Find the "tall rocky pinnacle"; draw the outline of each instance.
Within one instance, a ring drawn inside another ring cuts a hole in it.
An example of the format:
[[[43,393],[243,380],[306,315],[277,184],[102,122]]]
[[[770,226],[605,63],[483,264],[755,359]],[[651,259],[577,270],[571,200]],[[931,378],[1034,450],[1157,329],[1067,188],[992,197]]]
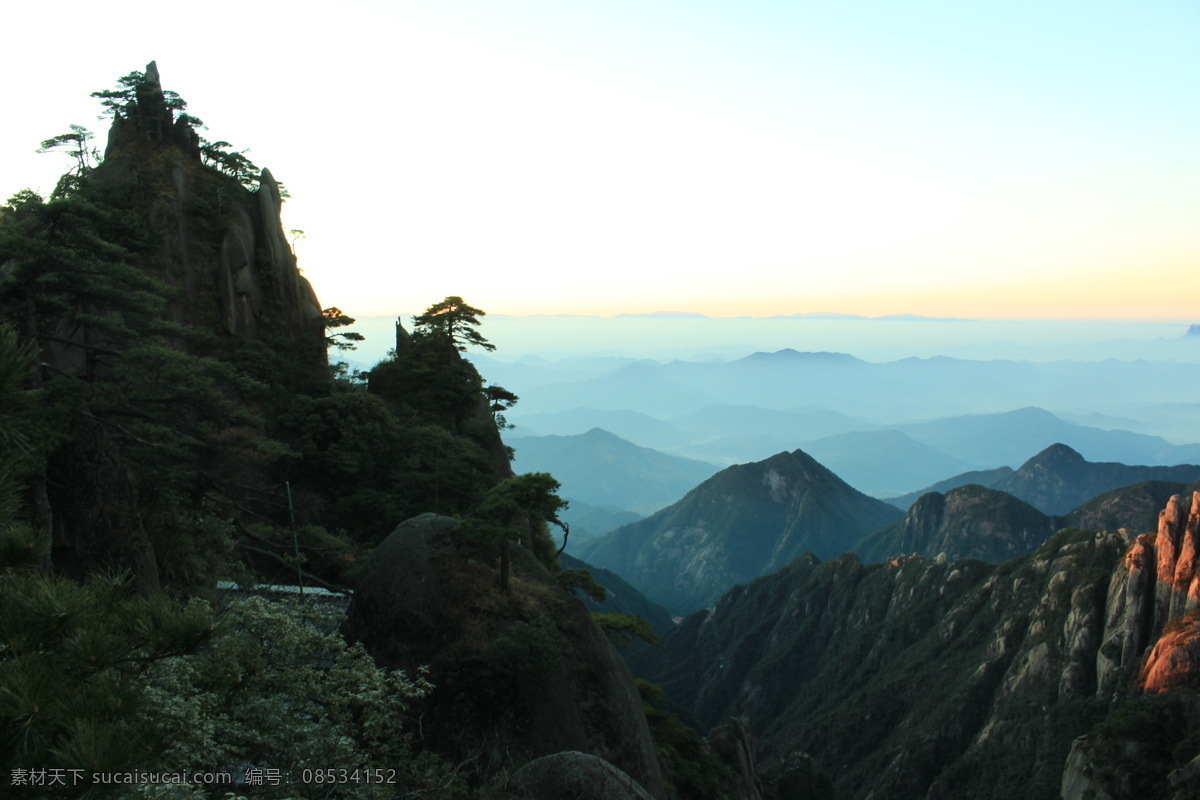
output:
[[[1139,683],[1146,692],[1156,692],[1200,678],[1200,630],[1188,613],[1200,608],[1200,573],[1197,569],[1197,550],[1200,543],[1200,495],[1200,491],[1193,493],[1189,504],[1181,494],[1173,496],[1161,513],[1157,532],[1137,537],[1114,572],[1110,583],[1106,612],[1106,641],[1097,658],[1101,680],[1138,661],[1155,634],[1161,634],[1140,672]]]
[[[221,353],[242,338],[269,344],[271,352],[284,355],[292,372],[324,376],[327,368],[324,321],[315,292],[299,270],[282,228],[280,188],[268,170],[263,170],[253,191],[236,178],[204,163],[193,119],[175,112],[181,104],[173,93],[163,91],[157,66],[152,61],[125,104],[115,109],[103,162],[88,177],[90,196],[119,214],[129,231],[115,244],[129,251],[137,269],[167,285],[166,303],[161,315],[177,330],[169,344],[184,352],[207,346]],[[50,454],[45,502],[55,564],[67,574],[84,575],[99,563],[130,572],[140,590],[151,595],[159,589],[156,560],[114,430],[86,413],[74,418],[69,440]],[[120,353],[146,332],[139,328],[103,332],[102,339],[75,308],[64,316],[43,356],[49,369],[65,374],[84,374],[89,368],[88,354],[100,348]],[[85,311],[104,314],[104,307]]]
[[[146,67],[143,81],[137,86],[134,101],[115,114],[113,123],[110,128],[104,161],[109,162],[123,147],[136,140],[179,148],[196,160],[200,161],[200,138],[186,119],[175,117],[163,91],[156,62],[152,61]]]
[[[96,178],[116,185],[136,185],[147,222],[159,245],[159,259],[164,278],[181,293],[171,306],[172,321],[199,325],[256,339],[269,334],[307,342],[313,364],[324,363],[324,330],[320,304],[309,282],[300,273],[279,218],[282,201],[279,185],[268,169],[261,172],[256,190],[247,189],[234,178],[203,165],[199,137],[186,116],[176,115],[163,91],[156,62],[150,63],[132,101],[115,113],[102,165],[97,169]]]

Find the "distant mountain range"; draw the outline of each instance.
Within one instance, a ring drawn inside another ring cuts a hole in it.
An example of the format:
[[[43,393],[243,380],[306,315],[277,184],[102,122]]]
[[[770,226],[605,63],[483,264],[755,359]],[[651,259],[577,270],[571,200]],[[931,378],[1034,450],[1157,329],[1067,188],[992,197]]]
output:
[[[1027,459],[1029,453],[1039,451],[1055,443],[1065,444],[1092,460],[1140,464],[1165,465],[1200,462],[1200,445],[1177,446],[1159,437],[1119,430],[1105,430],[1068,422],[1041,408],[1028,407],[995,414],[975,414],[941,419],[925,423],[900,425],[894,427],[915,439],[952,456],[980,467],[999,465],[1015,466]]]
[[[597,428],[608,431],[636,445],[666,451],[684,447],[695,438],[695,434],[684,431],[669,422],[661,420],[641,412],[626,410],[609,410],[584,407],[553,412],[513,415],[517,427],[504,438],[515,444],[520,437],[552,435],[564,436],[575,435]]]
[[[1180,370],[1175,363],[1138,361],[974,361],[942,357],[874,363],[843,354],[789,350],[761,352],[728,362],[673,361],[668,363],[614,359],[509,364],[488,360],[483,374],[523,396],[519,416],[581,408],[638,411],[668,421],[713,405],[756,406],[778,411],[817,406],[851,417],[899,423],[1032,407],[1069,410],[1085,407],[1090,412],[1154,423],[1161,429],[1185,427],[1200,440],[1200,425],[1173,413],[1168,420],[1159,409],[1200,395],[1200,370]],[[1004,459],[987,452],[986,460],[944,448],[904,426],[901,431],[956,458],[981,467],[1001,463],[1016,465],[1021,458],[1056,441],[1063,441],[1093,459],[1159,464],[1198,460],[1192,456],[1164,455],[1163,459],[1098,451],[1049,430],[1050,440],[1024,442]],[[736,430],[713,431],[713,435],[733,435]],[[813,438],[839,433],[845,430],[830,430]],[[1086,387],[1104,387],[1104,392],[1089,392]],[[1171,444],[1159,439],[1156,448]]]
[[[512,439],[515,452],[512,469],[517,472],[551,472],[562,485],[560,496],[594,506],[649,514],[673,502],[719,469],[714,465],[667,454],[635,445],[603,429],[594,428],[588,432],[573,436],[547,436]]]
[[[853,547],[865,534],[901,516],[899,510],[857,491],[802,451],[780,453],[758,463],[732,466],[709,478],[677,502],[647,518],[621,527],[605,536],[582,545],[579,557],[623,576],[655,602],[675,612],[707,606],[731,586],[777,569],[808,550],[828,558]]]
[[[992,562],[1004,561],[1034,549],[1056,531],[1066,528],[1097,530],[1125,529],[1136,535],[1156,530],[1159,512],[1174,494],[1190,497],[1200,486],[1200,481],[1188,483],[1152,480],[1111,489],[1088,499],[1065,515],[1048,515],[1006,491],[972,484],[925,494],[912,504],[904,518],[865,538],[854,550],[866,562],[882,561],[900,554],[945,555],[951,559],[976,558]],[[1053,473],[1054,458],[1040,458],[1030,459],[1052,468],[1041,473],[1047,485],[1065,490],[1065,494],[1085,494],[1085,490],[1065,488],[1072,478],[1071,468]],[[1029,479],[1022,484],[1038,491]],[[1093,465],[1100,467],[1125,465]]]
[[[625,524],[635,521],[645,515],[619,508],[594,506],[575,499],[568,499],[568,506],[559,512],[559,518],[570,526],[566,546],[566,552],[575,553],[582,543],[605,534]]]
[[[534,461],[521,462],[520,469],[554,469],[562,460],[546,461],[542,455],[550,447],[527,433],[547,431],[560,436],[591,424],[639,446],[673,455],[716,464],[748,463],[800,447],[857,489],[905,509],[926,491],[942,491],[971,482],[994,487],[1032,454],[1060,442],[1092,461],[1160,466],[1200,462],[1200,445],[1176,446],[1160,438],[1126,431],[1108,430],[1068,422],[1040,408],[1028,408],[994,414],[969,415],[890,427],[820,407],[781,410],[715,404],[664,421],[641,412],[583,408],[518,417],[518,428],[506,438],[517,447],[519,459],[532,452]],[[594,456],[585,452],[586,439],[573,444],[570,469],[579,471],[581,462],[596,464],[589,481],[611,484],[623,480],[619,474],[606,475],[601,464],[619,472],[622,463],[605,454],[608,442]],[[1126,475],[1102,488],[1149,479],[1184,480],[1184,474],[1145,474],[1128,480]],[[1041,510],[1061,514],[1092,495],[1085,493]],[[619,499],[577,496],[583,502],[629,509]],[[1016,490],[1012,492],[1038,506],[1039,501]],[[644,514],[658,509],[643,504],[637,510]],[[650,456],[643,454],[629,462],[636,465]]]
[[[991,487],[1015,471],[1010,467],[1004,466],[989,470],[972,470],[937,482],[921,489],[903,495],[882,498],[886,502],[902,510],[906,510],[921,497],[929,493],[945,493],[953,489],[970,484],[975,484],[987,487]]]
[[[1129,528],[1138,533],[1154,528],[1150,510],[1162,507],[1167,497],[1186,488],[1185,481],[1200,480],[1200,466],[1144,467],[1088,462],[1067,446],[1056,443],[1028,460],[1020,469],[970,474],[995,479],[992,488],[974,483],[922,494],[905,512],[860,493],[804,451],[783,452],[763,461],[729,467],[700,484],[679,501],[650,516],[622,526],[601,537],[578,543],[572,550],[591,563],[616,572],[657,603],[675,612],[706,606],[731,587],[776,569],[808,550],[825,560],[851,550],[867,561],[882,561],[901,554],[945,555],[951,559],[972,558],[996,562],[1030,552],[1062,527]]]
[[[1090,462],[1068,445],[1056,443],[1038,453],[1014,471],[1003,468],[985,472],[970,472],[942,481],[923,490],[886,501],[898,507],[906,507],[928,491],[943,491],[971,483],[978,484],[1008,493],[1051,515],[1064,515],[1097,495],[1116,488],[1149,481],[1163,481],[1181,484],[1200,479],[1200,465],[1182,464],[1171,466],[1138,466],[1112,462]]]
[[[937,481],[947,475],[969,470],[972,464],[953,457],[898,430],[848,432],[805,443],[802,448],[856,488],[878,498],[906,490],[915,484]]]
[[[1200,489],[1200,480],[1185,484],[1173,482],[1152,480],[1107,491],[1092,498],[1061,518],[1060,527],[1100,530],[1113,530],[1125,528],[1135,534],[1156,530],[1160,511],[1167,505],[1170,498],[1177,494],[1187,498]]]

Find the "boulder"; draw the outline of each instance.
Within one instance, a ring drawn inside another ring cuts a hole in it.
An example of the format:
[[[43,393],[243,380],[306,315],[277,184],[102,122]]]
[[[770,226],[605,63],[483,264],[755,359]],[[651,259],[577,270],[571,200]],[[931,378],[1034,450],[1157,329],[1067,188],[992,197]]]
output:
[[[445,621],[441,613],[441,588],[431,553],[459,524],[452,518],[426,513],[401,523],[376,549],[358,577],[358,588],[349,610],[344,632],[348,640],[372,642],[372,655],[382,664],[404,664],[428,650],[428,643],[437,640],[445,631]]]
[[[538,758],[515,771],[505,787],[525,800],[652,800],[652,796],[627,774],[600,757],[576,751],[568,751]]]
[[[463,534],[454,519],[426,513],[401,524],[372,554],[361,573],[345,627],[348,640],[361,641],[380,665],[412,671],[427,666],[434,691],[425,699],[425,743],[452,759],[473,759],[484,773],[511,768],[526,760],[571,750],[594,754],[623,770],[653,796],[662,796],[664,783],[640,697],[627,666],[581,603],[567,592],[527,548],[511,543],[511,592],[499,590],[495,555]]]

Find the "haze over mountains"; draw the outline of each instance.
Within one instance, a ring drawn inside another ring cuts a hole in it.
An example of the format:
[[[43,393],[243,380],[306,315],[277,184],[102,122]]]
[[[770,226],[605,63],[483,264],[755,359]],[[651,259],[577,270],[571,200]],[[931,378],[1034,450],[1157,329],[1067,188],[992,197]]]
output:
[[[551,471],[563,484],[562,495],[574,501],[567,520],[577,527],[571,551],[587,554],[586,540],[669,506],[702,480],[695,463],[706,463],[710,474],[730,464],[754,464],[797,449],[858,492],[888,501],[902,513],[927,492],[946,493],[965,484],[980,484],[1032,505],[1044,518],[1031,531],[1000,534],[991,551],[983,543],[967,551],[994,558],[1026,551],[1049,535],[1044,529],[1098,493],[1155,479],[1181,485],[1200,477],[1175,465],[1200,464],[1200,415],[1190,415],[1191,397],[1200,396],[1200,372],[1170,361],[981,361],[940,356],[875,362],[840,352],[804,352],[786,347],[723,360],[716,352],[668,361],[611,356],[525,357],[506,363],[488,356],[475,359],[490,378],[524,398],[507,416],[517,426],[504,437],[515,449],[517,470]],[[1188,355],[1194,342],[1175,337],[1157,342],[1160,352]],[[666,332],[671,324],[694,324],[693,317],[665,317],[642,321]],[[925,321],[913,328],[950,330],[958,324]],[[968,526],[957,513],[945,525]],[[1052,469],[1044,463],[1056,453],[1061,459]],[[529,324],[548,328],[550,319]]]
[[[1137,419],[1136,410],[1150,414],[1158,403],[1188,401],[1200,385],[1200,378],[1171,364],[1144,362],[975,362],[944,358],[872,363],[848,355],[784,350],[773,353],[757,353],[735,361],[719,363],[630,361],[607,374],[592,378],[549,383],[548,366],[539,366],[543,383],[520,411],[525,414],[583,408],[639,411],[669,422],[712,405],[750,406],[778,411],[809,413],[817,407],[877,424],[915,423],[942,417],[1005,412],[1029,406],[1091,410]],[[519,393],[522,379],[530,379],[528,364],[513,370],[489,363],[487,373]],[[1103,397],[1094,398],[1082,394],[1090,386],[1106,386]],[[724,433],[751,434],[762,422]],[[824,432],[828,436],[848,429],[842,426]]]
[[[974,362],[943,358],[906,360],[879,364],[835,353],[802,353],[786,350],[717,363],[603,360],[590,366],[607,372],[581,378],[581,359],[572,359],[559,373],[553,363],[486,364],[491,379],[534,401],[523,401],[509,416],[518,427],[508,437],[579,434],[597,426],[639,445],[719,464],[744,463],[798,447],[824,457],[858,489],[881,496],[909,493],[957,473],[1006,465],[1015,468],[1034,453],[1060,441],[1090,460],[1155,465],[1200,462],[1200,422],[1185,412],[1200,386],[1200,371],[1179,369],[1179,364],[1143,362]],[[871,464],[896,464],[891,476]],[[1106,387],[1099,397],[1086,390],[1090,386]],[[1093,422],[1085,425],[1066,418],[1071,415]]]
[[[974,360],[1058,361],[1067,360],[1102,361],[1106,359],[1197,362],[1200,337],[1187,335],[1191,321],[1081,320],[942,320],[912,315],[895,315],[889,320],[842,314],[805,314],[765,317],[715,317],[675,314],[623,314],[611,317],[561,314],[518,316],[490,313],[486,319],[490,337],[499,347],[497,358],[505,361],[530,359],[554,362],[577,357],[650,358],[656,360],[729,361],[758,351],[771,352],[784,348],[851,353],[865,360],[883,362],[912,357],[927,358],[942,356]],[[354,356],[369,364],[383,358],[391,344],[396,314],[407,323],[421,308],[413,305],[388,316],[359,317],[355,327],[369,338]]]
[[[553,474],[568,489],[561,493],[563,497],[593,506],[620,508],[645,515],[669,505],[718,470],[712,464],[665,454],[649,448],[639,447],[601,428],[595,428],[577,436],[551,436],[520,439],[513,463],[514,472],[546,471]]]
[[[504,437],[519,450],[528,437],[580,435],[598,427],[636,445],[720,466],[757,461],[783,451],[804,449],[856,488],[879,498],[907,495],[963,472],[1018,466],[1048,445],[1063,442],[1090,461],[1164,466],[1200,462],[1200,371],[1178,368],[1200,360],[1200,340],[1186,335],[1187,324],[1096,322],[1048,323],[926,319],[905,314],[877,320],[836,314],[769,318],[716,318],[674,313],[612,317],[488,317],[489,332],[500,346],[497,355],[470,355],[490,381],[516,392],[523,400],[506,415],[517,427]],[[391,340],[394,317],[360,320],[357,326],[369,334],[362,357]]]
[[[1093,463],[1065,444],[1056,443],[1031,458],[1015,471],[1005,468],[984,472],[971,472],[945,480],[917,492],[886,500],[899,508],[905,508],[928,492],[942,491],[969,484],[977,484],[1006,492],[1031,504],[1046,514],[1065,514],[1091,498],[1116,488],[1149,481],[1186,483],[1200,478],[1200,467],[1189,464],[1169,466],[1146,466],[1107,462]]]
[[[741,419],[752,435],[741,437],[722,435],[700,442],[704,429],[698,425],[690,431],[636,412],[607,412],[585,409],[531,417],[537,422],[557,430],[569,429],[575,420],[606,422],[632,436],[645,436],[659,442],[675,441],[675,446],[639,447],[600,427],[579,435],[511,436],[520,470],[552,471],[567,486],[564,495],[594,505],[605,505],[646,514],[663,506],[689,489],[688,480],[729,460],[715,457],[704,467],[698,459],[666,458],[667,453],[727,454],[737,441],[750,456],[737,460],[747,464],[797,445],[858,490],[887,500],[903,511],[925,491],[942,491],[971,482],[1001,488],[1040,506],[1045,513],[1062,514],[1101,491],[1146,480],[1190,481],[1187,471],[1171,470],[1174,465],[1200,462],[1200,446],[1176,446],[1159,438],[1122,431],[1112,431],[1066,422],[1043,410],[1030,408],[994,415],[971,415],[885,429],[844,432],[807,442],[755,432],[763,419],[779,423],[781,431],[798,418],[821,418],[849,425],[848,418],[833,412],[808,411],[798,415],[745,407],[716,406],[688,415],[689,419],[733,426]],[[1057,453],[1076,462],[1096,462],[1084,468],[1090,476],[1057,500],[1037,498],[1018,485],[1024,478],[1011,476],[1017,466],[1029,473],[1040,466],[1030,458],[1051,445],[1063,445]],[[678,445],[689,434],[697,444]]]
[[[985,361],[936,355],[877,362],[843,352],[708,350],[670,361],[621,355],[476,359],[489,380],[522,395],[504,439],[515,448],[517,471],[552,471],[573,503],[571,551],[613,587],[617,606],[645,610],[662,634],[664,614],[691,614],[680,626],[667,628],[663,646],[630,657],[637,671],[660,683],[691,718],[708,727],[731,713],[749,719],[770,774],[795,776],[794,750],[818,752],[847,797],[925,796],[925,790],[997,798],[1013,773],[1031,774],[1034,795],[1056,797],[1060,780],[1079,799],[1095,785],[1113,734],[1097,733],[1087,747],[1071,741],[1124,702],[1141,657],[1165,664],[1193,640],[1163,644],[1165,655],[1148,654],[1164,621],[1144,613],[1150,595],[1136,563],[1121,572],[1121,554],[1155,526],[1161,510],[1200,487],[1200,375],[1170,358],[1193,359],[1190,342],[1162,341],[1159,360]]]
[[[677,502],[644,519],[623,525],[606,535],[579,544],[574,550],[588,563],[612,570],[636,586],[651,600],[674,611],[690,611],[710,604],[734,585],[771,572],[807,551],[825,560],[853,550],[865,561],[878,562],[903,553],[998,562],[1028,553],[1062,527],[1152,529],[1156,513],[1172,494],[1188,491],[1188,482],[1200,482],[1200,465],[1145,467],[1088,462],[1065,445],[1055,444],[1028,460],[1019,470],[1010,471],[991,488],[973,482],[923,494],[904,510],[861,494],[803,451],[783,452],[762,461],[729,467],[700,484]]]

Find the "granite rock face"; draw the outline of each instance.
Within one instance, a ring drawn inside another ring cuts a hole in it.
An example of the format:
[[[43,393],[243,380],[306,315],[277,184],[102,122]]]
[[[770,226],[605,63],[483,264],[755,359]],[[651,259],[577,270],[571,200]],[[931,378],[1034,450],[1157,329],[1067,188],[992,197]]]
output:
[[[1200,662],[1194,622],[1186,617],[1200,606],[1200,578],[1197,561],[1200,531],[1200,491],[1187,498],[1180,495],[1172,496],[1160,514],[1156,533],[1139,535],[1133,542],[1112,574],[1105,613],[1105,642],[1098,656],[1098,670],[1102,686],[1114,688],[1117,676],[1138,663],[1148,648],[1152,647],[1149,659],[1140,674],[1139,683],[1145,691],[1156,691],[1188,683],[1200,677]]]
[[[1188,614],[1173,620],[1151,650],[1139,675],[1139,684],[1147,693],[1155,693],[1193,684],[1200,673],[1200,618],[1193,614]]]
[[[291,372],[324,380],[327,368],[324,322],[318,299],[298,268],[281,226],[279,188],[266,170],[252,191],[237,178],[205,164],[193,119],[178,112],[177,98],[162,88],[156,63],[151,62],[124,105],[115,109],[103,162],[86,174],[86,202],[105,223],[92,231],[79,252],[120,252],[121,280],[90,295],[84,294],[32,323],[50,333],[42,350],[46,370],[101,383],[118,369],[116,358],[144,340],[193,355],[222,358],[253,342],[286,357]],[[100,564],[132,573],[141,591],[153,594],[159,585],[158,564],[136,498],[145,496],[145,488],[134,486],[114,441],[130,432],[109,423],[109,433],[102,435],[80,420],[49,460],[38,504],[43,527],[51,531],[52,561],[70,574],[82,574]],[[238,390],[224,386],[228,401],[239,402]],[[178,408],[163,412],[187,415],[195,412]]]
[[[263,170],[254,191],[202,164],[199,137],[184,115],[176,115],[163,93],[156,64],[151,61],[133,100],[116,114],[109,133],[104,162],[96,170],[96,179],[136,189],[151,233],[158,245],[158,265],[168,283],[180,291],[171,307],[172,321],[198,324],[254,338],[270,333],[313,342],[311,357],[315,362],[325,359],[322,309],[311,286],[299,271],[280,220],[281,199],[279,185],[268,170]]]
[[[902,556],[866,566],[849,555],[824,563],[810,556],[726,594],[713,609],[689,615],[656,649],[633,656],[634,669],[659,684],[703,726],[737,715],[756,733],[765,782],[785,772],[790,754],[806,752],[831,771],[840,792],[854,798],[928,797],[1001,798],[1009,788],[980,778],[1007,769],[1022,777],[1025,797],[1141,796],[1121,793],[1132,787],[1162,786],[1168,773],[1184,766],[1146,737],[1155,726],[1184,743],[1200,707],[1172,688],[1196,686],[1200,675],[1200,608],[1195,597],[1200,496],[1173,498],[1163,510],[1157,531],[1136,536],[1124,531],[1061,531],[1028,555],[994,566],[971,560]],[[1114,709],[1132,709],[1109,728],[1089,734]]]
[[[592,755],[575,751],[568,751],[538,758],[518,769],[507,782],[506,788],[527,800],[612,800],[653,800],[652,796],[628,775],[604,760]]]
[[[1200,606],[1200,577],[1197,573],[1197,538],[1200,533],[1200,492],[1195,492],[1190,499],[1180,495],[1173,496],[1161,513],[1155,542],[1158,564],[1157,573],[1156,608],[1163,622]]]
[[[505,594],[498,589],[494,562],[458,530],[455,519],[426,514],[402,523],[374,552],[363,569],[347,618],[346,637],[362,642],[380,665],[411,670],[427,667],[435,689],[427,700],[424,729],[426,743],[453,758],[473,754],[489,772],[531,759],[571,750],[589,753],[624,771],[651,795],[662,797],[664,783],[640,698],[628,668],[582,604],[562,588],[528,549],[511,546],[511,593]]]
[[[1024,763],[1032,797],[1051,797],[1058,789],[1070,743],[1062,731],[1085,734],[1105,708],[1130,694],[1140,658],[1152,632],[1145,608],[1153,603],[1153,583],[1129,537],[1120,533],[1062,532],[1029,555],[997,567],[978,562],[901,556],[883,564],[865,565],[850,556],[824,563],[808,558],[727,594],[711,611],[690,615],[653,651],[635,656],[634,668],[662,687],[703,726],[734,715],[744,718],[759,739],[762,775],[768,780],[784,770],[788,753],[807,752],[834,775],[839,791],[858,798],[993,796],[971,782],[995,763]]]

